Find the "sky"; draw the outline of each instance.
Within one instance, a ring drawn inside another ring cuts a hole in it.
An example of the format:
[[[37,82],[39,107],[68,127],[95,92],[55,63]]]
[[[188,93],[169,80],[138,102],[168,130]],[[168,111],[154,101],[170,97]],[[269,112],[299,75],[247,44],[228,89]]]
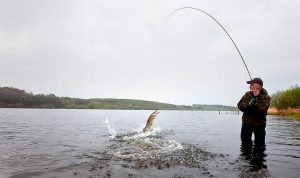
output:
[[[180,7],[189,6],[201,9],[209,13],[223,25],[233,39],[240,50],[250,71],[251,77],[259,77],[263,79],[265,87],[270,95],[280,90],[285,90],[300,83],[300,10],[300,1],[296,0],[221,0],[82,0],[0,0],[0,87],[6,86],[19,88],[35,94],[48,94],[52,93],[58,96],[64,96],[80,98],[115,98],[138,99],[188,105],[197,104],[219,104],[235,106],[244,93],[250,89],[246,82],[249,77],[241,58],[227,35],[213,20],[204,14],[197,11],[188,9],[176,12],[165,23],[168,16],[172,11]]]

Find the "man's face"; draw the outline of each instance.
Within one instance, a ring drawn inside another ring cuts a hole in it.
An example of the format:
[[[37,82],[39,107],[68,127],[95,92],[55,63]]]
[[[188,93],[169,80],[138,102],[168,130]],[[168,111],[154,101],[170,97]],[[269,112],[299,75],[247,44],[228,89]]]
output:
[[[259,84],[255,83],[254,83],[250,85],[250,89],[252,92],[254,96],[258,96],[260,94],[261,86]]]

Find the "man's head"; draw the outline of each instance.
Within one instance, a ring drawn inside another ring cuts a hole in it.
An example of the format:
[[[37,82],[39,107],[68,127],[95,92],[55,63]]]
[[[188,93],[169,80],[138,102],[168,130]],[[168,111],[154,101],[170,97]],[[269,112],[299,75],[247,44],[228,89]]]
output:
[[[258,96],[259,95],[263,85],[263,81],[259,78],[254,78],[251,80],[246,82],[249,84],[250,84],[250,89],[252,92],[254,96]]]

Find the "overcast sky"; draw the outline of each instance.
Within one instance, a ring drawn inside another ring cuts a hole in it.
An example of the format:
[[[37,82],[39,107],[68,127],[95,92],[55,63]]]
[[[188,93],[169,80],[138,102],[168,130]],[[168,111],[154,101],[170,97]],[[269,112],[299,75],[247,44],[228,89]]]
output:
[[[0,86],[9,86],[19,88],[35,94],[48,94],[52,93],[58,96],[65,96],[83,98],[119,98],[140,99],[187,105],[196,104],[221,104],[234,106],[248,89],[246,82],[249,78],[241,59],[229,38],[215,22],[207,16],[196,11],[190,10],[184,10],[176,13],[164,24],[167,17],[173,10],[185,6],[192,6],[207,11],[217,19],[227,30],[238,46],[249,68],[252,77],[261,77],[264,81],[264,86],[270,94],[283,90],[300,83],[300,0],[218,0],[74,0],[0,0]]]

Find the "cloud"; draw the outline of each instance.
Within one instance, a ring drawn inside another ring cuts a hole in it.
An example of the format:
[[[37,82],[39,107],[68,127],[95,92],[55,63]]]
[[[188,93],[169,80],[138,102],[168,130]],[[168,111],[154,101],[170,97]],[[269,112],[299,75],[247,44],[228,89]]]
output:
[[[1,86],[14,86],[36,93],[54,93],[60,96],[65,96],[89,98],[93,97],[134,98],[160,101],[178,104],[189,104],[198,103],[235,105],[237,101],[249,87],[244,83],[249,77],[237,52],[230,40],[218,25],[210,19],[202,14],[187,10],[173,15],[165,26],[164,21],[171,11],[182,6],[191,6],[200,8],[209,12],[226,28],[238,46],[242,53],[253,77],[260,76],[265,80],[266,88],[271,92],[281,89],[287,89],[290,85],[299,84],[299,56],[298,48],[300,39],[299,11],[298,13],[299,2],[293,0],[288,3],[281,1],[242,1],[230,0],[219,2],[205,0],[199,1],[137,1],[72,1],[25,1],[11,0],[0,2],[0,76]]]

